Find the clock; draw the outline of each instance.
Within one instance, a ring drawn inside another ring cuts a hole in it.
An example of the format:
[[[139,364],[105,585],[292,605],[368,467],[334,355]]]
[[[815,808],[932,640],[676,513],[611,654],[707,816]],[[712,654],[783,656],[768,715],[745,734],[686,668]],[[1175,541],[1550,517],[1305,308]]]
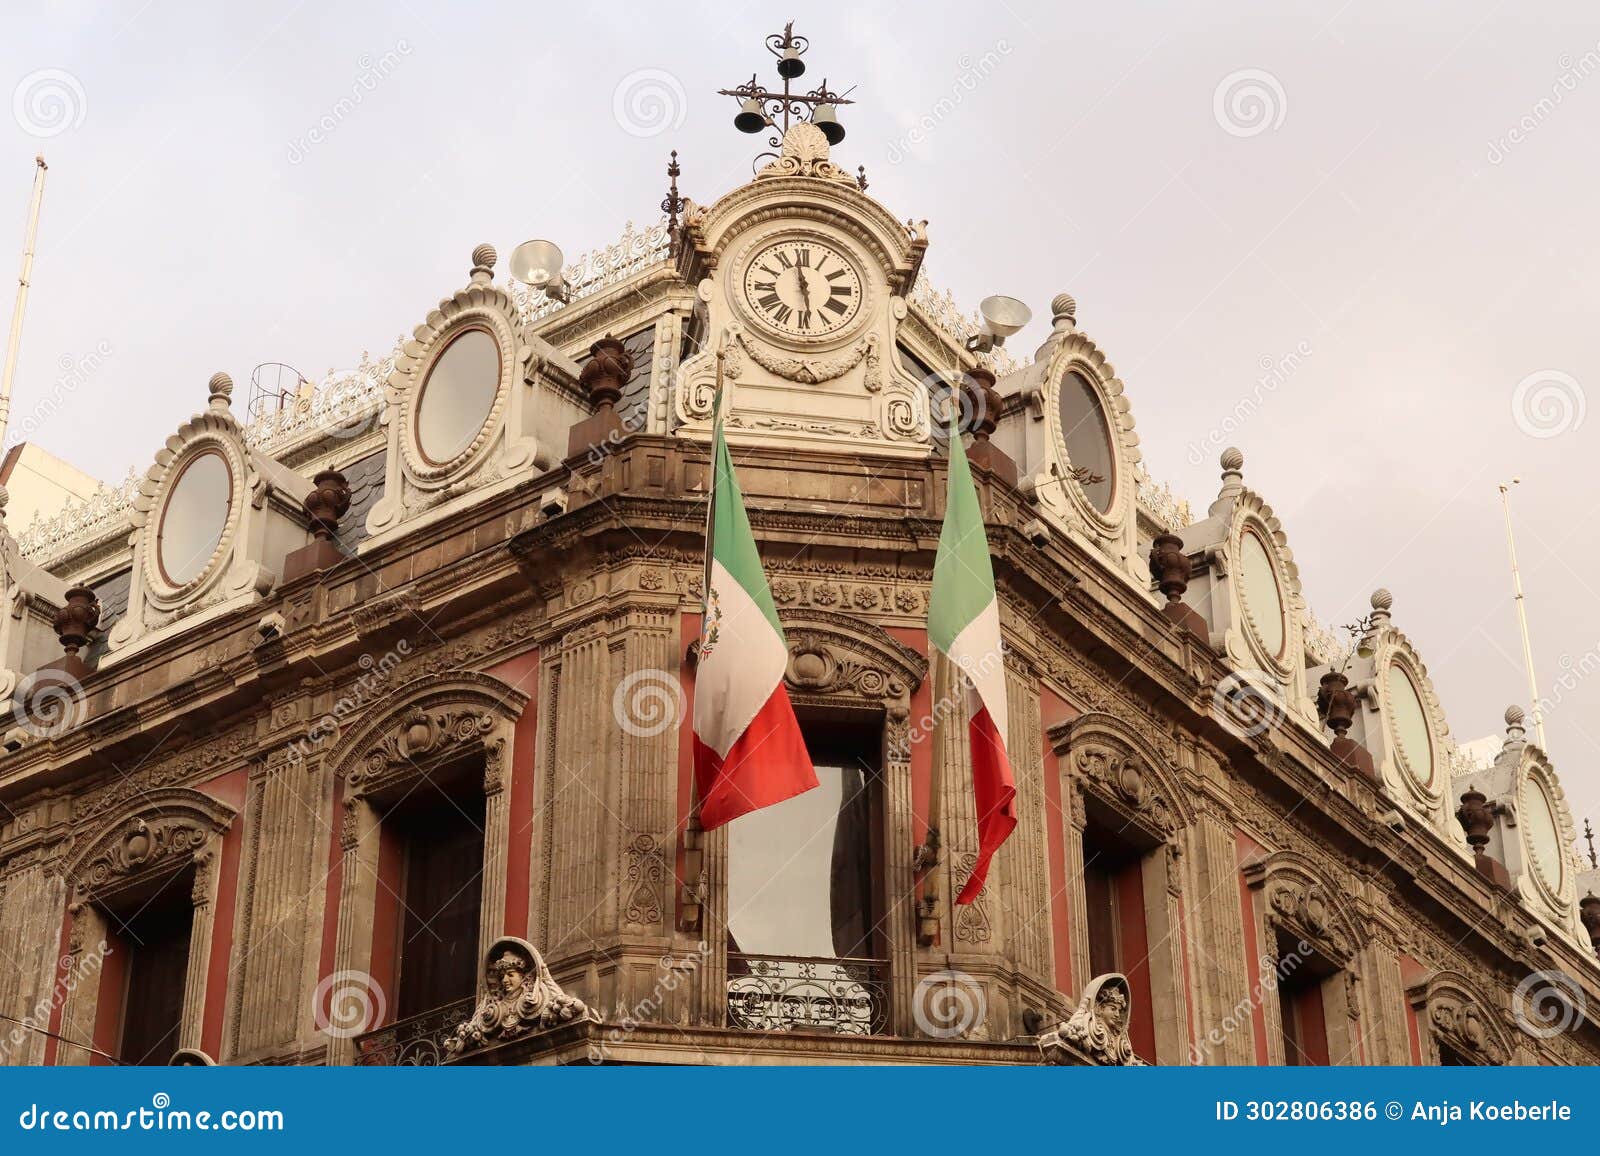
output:
[[[777,332],[789,337],[812,338],[829,336],[845,328],[857,317],[862,305],[862,279],[854,264],[833,246],[810,239],[790,239],[768,245],[757,252],[745,268],[743,292],[747,306],[754,315]]]

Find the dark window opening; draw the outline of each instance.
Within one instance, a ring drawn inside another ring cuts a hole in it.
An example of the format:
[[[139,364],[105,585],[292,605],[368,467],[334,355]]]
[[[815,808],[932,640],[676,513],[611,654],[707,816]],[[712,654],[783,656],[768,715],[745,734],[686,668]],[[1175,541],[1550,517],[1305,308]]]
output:
[[[1155,1062],[1154,1002],[1149,962],[1150,934],[1144,897],[1146,859],[1157,844],[1148,835],[1133,828],[1091,795],[1085,798],[1087,820],[1083,833],[1082,876],[1090,978],[1118,972],[1127,978],[1130,994],[1129,1033],[1136,1052],[1146,1061]]]
[[[887,1017],[885,945],[882,929],[882,864],[881,717],[862,721],[801,717],[802,730],[820,785],[783,803],[740,817],[729,826],[728,891],[729,1013],[735,1026],[867,1034],[883,1030]]]
[[[399,942],[397,946],[397,985],[394,1018],[403,1019],[474,996],[477,990],[484,845],[485,801],[470,773],[426,780],[383,817],[399,837],[401,852]]]
[[[128,952],[118,1055],[123,1065],[166,1066],[178,1048],[193,928],[193,867],[119,898],[116,908],[105,913],[121,944]]]
[[[1289,1066],[1329,1066],[1331,1062],[1324,999],[1325,985],[1339,972],[1313,951],[1301,951],[1299,941],[1281,932],[1278,937],[1277,989],[1282,1027],[1284,1063]]]

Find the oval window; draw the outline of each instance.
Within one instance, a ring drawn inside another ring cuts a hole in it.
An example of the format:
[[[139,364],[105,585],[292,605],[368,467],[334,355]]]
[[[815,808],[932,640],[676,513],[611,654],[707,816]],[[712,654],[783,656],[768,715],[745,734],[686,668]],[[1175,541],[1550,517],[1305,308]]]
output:
[[[1387,693],[1392,731],[1406,769],[1414,781],[1423,787],[1432,788],[1434,768],[1432,736],[1421,697],[1409,674],[1399,662],[1391,662],[1387,674]]]
[[[1272,657],[1281,658],[1285,642],[1284,610],[1276,573],[1268,548],[1255,531],[1247,530],[1241,537],[1241,591],[1257,640]]]
[[[1059,418],[1068,460],[1086,497],[1094,508],[1104,515],[1110,511],[1115,487],[1115,455],[1107,417],[1095,390],[1079,373],[1070,372],[1063,378],[1059,392]]]
[[[1545,790],[1535,781],[1527,809],[1529,813],[1525,820],[1530,854],[1541,877],[1552,891],[1559,891],[1563,881],[1563,858],[1560,833],[1553,806]]]
[[[471,445],[487,421],[498,392],[501,373],[500,349],[494,337],[484,329],[469,328],[453,339],[435,361],[422,386],[417,406],[416,435],[423,456],[430,464],[439,465],[454,460]]]
[[[195,455],[183,468],[169,493],[161,518],[157,538],[157,558],[163,577],[174,586],[183,586],[199,577],[207,568],[226,528],[231,509],[232,493],[231,473],[223,456],[212,450]]]

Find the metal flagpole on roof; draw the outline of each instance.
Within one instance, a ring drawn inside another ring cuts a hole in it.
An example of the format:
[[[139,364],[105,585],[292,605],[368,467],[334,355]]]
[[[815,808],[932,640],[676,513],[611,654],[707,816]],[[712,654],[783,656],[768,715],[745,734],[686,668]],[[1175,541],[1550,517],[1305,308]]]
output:
[[[1548,753],[1543,723],[1543,712],[1536,679],[1523,591],[1517,559],[1509,502],[1509,488],[1520,483],[1520,478],[1513,478],[1508,482],[1500,483],[1498,488],[1501,495],[1514,591],[1514,599],[1518,616],[1523,652],[1531,702],[1532,717],[1538,745]]]
[[[42,154],[36,157],[36,167],[24,243],[18,289],[11,322],[3,373],[0,377],[0,447],[3,447],[8,426],[15,370],[32,268],[45,176],[47,166]]]

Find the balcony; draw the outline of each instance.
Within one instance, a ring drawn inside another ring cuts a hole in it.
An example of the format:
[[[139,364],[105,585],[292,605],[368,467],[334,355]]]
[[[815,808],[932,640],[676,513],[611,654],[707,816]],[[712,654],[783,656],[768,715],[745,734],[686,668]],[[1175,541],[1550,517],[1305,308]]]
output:
[[[799,1031],[864,1036],[884,1033],[888,1018],[888,965],[885,961],[865,959],[824,960],[793,957],[729,954],[727,995],[729,1024],[734,1027],[764,1031]]]
[[[357,1038],[357,1064],[361,1066],[439,1066],[444,1060],[444,1040],[459,1024],[473,1014],[476,998],[469,997],[391,1024]]]

